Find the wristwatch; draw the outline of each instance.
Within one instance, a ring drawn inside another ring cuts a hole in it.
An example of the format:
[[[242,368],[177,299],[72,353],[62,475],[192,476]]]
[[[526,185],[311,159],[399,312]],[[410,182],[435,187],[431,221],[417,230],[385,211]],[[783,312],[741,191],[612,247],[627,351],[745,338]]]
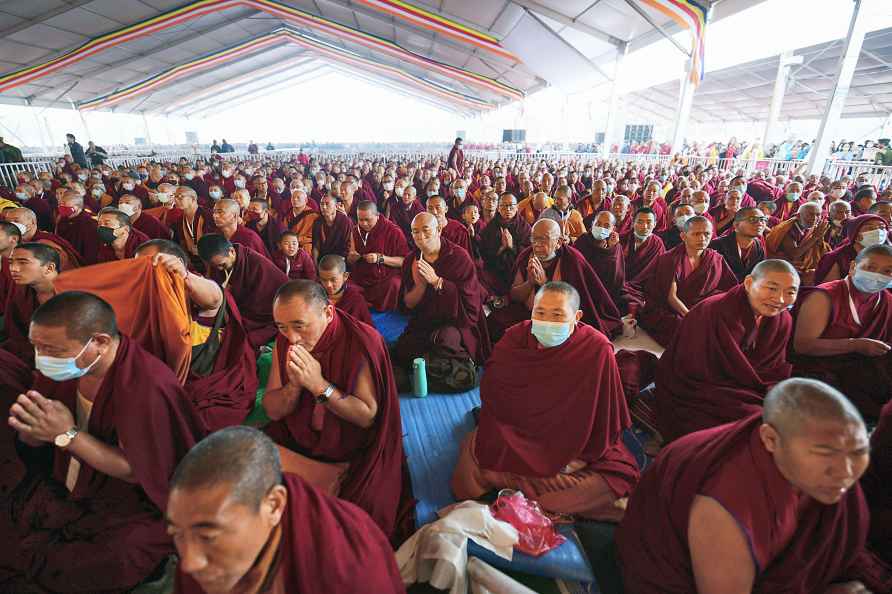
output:
[[[54,445],[60,448],[64,448],[68,447],[74,438],[78,435],[79,431],[78,427],[73,427],[64,433],[57,435],[54,439]]]
[[[315,401],[318,404],[326,404],[336,389],[334,384],[330,383],[329,384],[324,391],[316,396]]]
[[[378,265],[382,265],[384,262],[384,255],[379,253],[377,259],[377,263]]]

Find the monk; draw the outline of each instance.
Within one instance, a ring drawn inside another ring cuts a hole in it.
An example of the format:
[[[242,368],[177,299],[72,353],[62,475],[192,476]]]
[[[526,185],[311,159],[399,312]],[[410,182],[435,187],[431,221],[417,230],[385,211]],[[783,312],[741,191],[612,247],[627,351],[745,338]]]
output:
[[[349,281],[349,272],[347,272],[345,259],[339,255],[331,254],[324,257],[319,261],[318,272],[318,280],[325,290],[331,303],[340,310],[369,325],[373,324],[368,304],[360,287]]]
[[[663,240],[654,232],[657,223],[656,214],[652,211],[644,210],[636,214],[633,223],[634,232],[620,237],[625,265],[625,277],[630,282],[636,282],[643,271],[645,271],[654,259],[665,252]]]
[[[670,209],[671,217],[671,224],[660,234],[663,244],[667,250],[674,248],[682,243],[681,234],[683,232],[686,221],[696,215],[693,207],[689,204],[678,202],[674,202]]]
[[[238,203],[230,199],[221,199],[214,204],[212,213],[215,226],[222,235],[233,244],[240,244],[269,259],[270,255],[263,241],[257,233],[241,224],[241,209]]]
[[[185,456],[174,474],[166,515],[167,526],[177,548],[179,559],[174,590],[176,594],[224,594],[260,591],[317,594],[325,592],[372,592],[384,594],[403,594],[405,590],[387,538],[365,512],[351,504],[327,495],[293,474],[283,474],[278,450],[271,440],[257,430],[246,427],[232,427],[216,433],[202,441]]]
[[[10,273],[10,260],[12,253],[15,248],[22,240],[22,235],[21,230],[18,225],[0,220],[0,320],[2,320],[5,313],[6,303],[9,296],[13,292],[14,283]]]
[[[851,263],[864,248],[874,245],[883,244],[887,242],[889,224],[881,217],[874,214],[864,214],[848,221],[846,229],[846,239],[835,249],[829,252],[822,257],[815,272],[815,283],[818,284],[841,279],[848,271]]]
[[[539,218],[543,212],[554,204],[554,200],[544,191],[539,191],[531,196],[520,201],[517,206],[517,216],[524,220],[528,225],[532,226]]]
[[[56,234],[70,243],[81,257],[86,264],[91,264],[96,262],[99,243],[97,232],[97,224],[90,213],[84,210],[84,198],[77,190],[66,190],[60,199],[58,208],[59,216],[55,230]]]
[[[272,301],[276,291],[288,280],[287,276],[267,258],[241,244],[233,244],[220,234],[207,234],[199,242],[199,255],[207,267],[209,278],[231,293],[241,314],[249,341],[255,350],[269,342],[277,335],[272,315]]]
[[[803,298],[796,313],[796,325],[792,343],[794,374],[822,380],[844,391],[867,419],[876,421],[882,408],[892,397],[892,357],[889,353],[892,342],[892,294],[885,289],[892,287],[892,247],[882,244],[863,248],[849,267],[847,277],[820,285]]]
[[[273,352],[273,362],[262,407],[273,422],[264,430],[283,449],[285,470],[299,475],[330,493],[357,505],[368,513],[389,538],[393,536],[401,499],[403,455],[398,397],[389,356],[382,337],[374,328],[342,313],[330,303],[324,289],[313,281],[297,280],[284,285],[277,293],[273,308],[279,333]]]
[[[272,259],[276,266],[286,274],[289,280],[293,280],[302,278],[315,279],[316,275],[316,267],[310,255],[304,250],[300,249],[297,233],[286,231],[281,234]]]
[[[813,380],[795,378],[779,383],[766,395],[762,412],[733,423],[692,434],[670,444],[648,468],[629,502],[628,510],[616,534],[616,547],[626,592],[638,594],[670,594],[754,592],[769,594],[826,594],[886,592],[890,586],[869,573],[865,551],[868,511],[857,481],[869,464],[868,434],[858,411],[839,391]]]
[[[352,232],[347,260],[352,269],[351,278],[362,290],[371,307],[379,311],[390,311],[397,308],[400,288],[400,271],[405,257],[410,252],[404,236],[397,225],[386,218],[380,216],[374,202],[367,201],[359,204],[357,208],[358,223]]]
[[[437,217],[430,213],[420,213],[412,223],[414,244],[418,248],[403,261],[400,299],[400,309],[409,315],[408,325],[396,344],[394,350],[394,362],[405,370],[410,368],[415,358],[472,360],[476,365],[483,365],[491,350],[483,307],[483,290],[477,279],[475,264],[469,254],[443,237]],[[465,389],[470,389],[476,382],[476,377],[471,377]]]
[[[416,196],[416,187],[401,179],[400,184],[396,186],[394,195],[390,197],[386,206],[385,214],[388,219],[398,226],[406,239],[407,243],[411,240],[411,222],[415,216],[421,212],[424,212],[425,208],[420,200]]]
[[[603,210],[610,210],[611,204],[611,200],[607,197],[606,182],[600,179],[592,182],[591,189],[591,193],[583,198],[576,204],[576,208],[584,219],[594,215]]]
[[[278,250],[279,244],[279,239],[285,230],[282,224],[272,215],[272,211],[269,203],[265,200],[256,198],[251,200],[244,214],[245,227],[260,236],[268,253],[273,257]]]
[[[337,208],[338,202],[334,196],[326,195],[320,201],[321,216],[316,218],[312,231],[312,250],[313,260],[317,262],[322,258],[330,254],[338,255],[345,258],[349,249],[349,243],[354,224],[351,219]]]
[[[517,200],[513,195],[505,193],[498,197],[498,213],[486,226],[481,233],[479,242],[484,268],[480,277],[481,282],[491,295],[500,296],[507,295],[512,285],[514,274],[514,267],[517,255],[530,245],[531,227],[525,220],[517,216]]]
[[[682,320],[675,335],[659,361],[656,378],[657,421],[662,438],[668,442],[693,432],[738,420],[760,411],[764,396],[776,383],[790,377],[792,367],[786,360],[787,345],[792,334],[792,319],[787,309],[795,302],[799,287],[798,273],[788,262],[781,260],[764,260],[741,283],[727,292],[705,299]]]
[[[168,480],[179,461],[201,436],[201,429],[172,370],[117,330],[116,317],[110,305],[92,294],[65,291],[40,305],[30,323],[30,339],[35,349],[38,374],[34,387],[18,397],[9,409],[8,423],[18,436],[17,448],[30,471],[11,494],[3,496],[0,529],[4,542],[16,544],[11,554],[2,554],[3,578],[0,588],[6,592],[128,592],[159,569],[174,549],[161,515],[168,498]]]
[[[870,507],[871,524],[870,531],[870,548],[887,563],[892,563],[892,502],[892,403],[887,403],[882,409],[878,425],[871,437],[871,460],[869,468],[861,480],[861,484]]]
[[[192,352],[188,376],[184,388],[206,432],[241,423],[254,407],[258,381],[256,371],[256,359],[236,303],[232,295],[213,281],[189,271],[187,254],[179,245],[169,240],[150,240],[137,248],[136,257],[151,257],[153,265],[162,267],[172,274],[183,278],[190,314],[190,333]]]
[[[715,223],[715,236],[721,237],[727,234],[733,228],[736,214],[741,208],[742,197],[738,189],[730,189],[725,195],[722,204],[708,211]]]
[[[204,235],[216,232],[215,226],[212,214],[199,206],[197,193],[192,188],[185,186],[180,186],[175,190],[174,199],[176,206],[182,213],[181,217],[172,227],[174,234],[174,239],[190,256],[190,266],[196,270],[204,270],[198,251],[198,242]]]
[[[615,218],[609,210],[598,212],[592,223],[591,232],[575,240],[573,247],[578,250],[593,269],[621,313],[628,313],[630,303],[641,304],[635,296],[636,291],[627,286],[623,247],[615,230]],[[653,211],[636,213],[635,228],[636,237],[640,235],[645,241],[653,228]]]
[[[850,204],[842,200],[837,200],[829,204],[828,211],[828,219],[830,223],[825,239],[832,249],[838,248],[847,238],[846,230],[848,221],[852,218],[852,208]]]
[[[470,241],[470,235],[466,226],[457,220],[447,218],[447,205],[445,200],[439,196],[433,196],[428,199],[427,204],[427,212],[434,215],[438,222],[440,230],[440,236],[454,245],[462,248],[470,255],[472,251]],[[415,235],[413,231],[410,238],[414,239]]]
[[[695,216],[687,221],[682,235],[683,243],[653,260],[649,268],[641,276],[641,282],[644,290],[645,304],[638,319],[641,326],[662,346],[668,346],[682,320],[692,308],[706,298],[730,289],[738,283],[733,272],[722,256],[708,246],[712,236],[712,224],[703,217]]]
[[[118,205],[118,209],[129,217],[132,227],[141,232],[150,239],[170,239],[172,234],[170,228],[153,215],[143,211],[141,199],[131,194],[124,194],[119,198]]]
[[[638,469],[634,458],[623,443],[622,432],[632,425],[612,347],[606,336],[583,322],[578,292],[566,282],[548,282],[537,291],[531,320],[511,327],[494,348],[480,386],[482,406],[478,427],[463,441],[451,488],[458,500],[477,498],[492,490],[514,489],[537,501],[545,511],[603,521],[619,521],[624,514],[624,501],[638,481]],[[586,372],[574,374],[564,372],[568,365]]]
[[[139,245],[149,240],[146,235],[132,227],[129,218],[124,212],[112,207],[106,207],[100,211],[97,222],[100,245],[97,255],[97,263],[109,262],[131,258]]]
[[[756,207],[739,208],[735,213],[733,225],[733,232],[713,240],[710,244],[710,248],[720,253],[733,271],[738,281],[742,282],[765,257],[765,251],[762,241],[762,236],[767,227],[767,217]]]
[[[5,327],[6,340],[2,345],[3,349],[14,354],[33,369],[34,364],[34,350],[29,340],[29,327],[34,311],[42,304],[55,295],[53,282],[59,273],[60,263],[60,255],[56,250],[45,244],[34,242],[26,242],[16,246],[9,260],[9,269],[13,285],[6,302]]]
[[[556,190],[554,196],[554,204],[543,211],[540,218],[548,218],[556,221],[561,227],[562,231],[562,235],[570,241],[574,242],[586,233],[586,227],[583,220],[583,216],[571,204],[572,190],[568,185],[563,185]]]
[[[799,207],[797,215],[775,226],[766,237],[766,254],[770,257],[775,257],[785,259],[793,263],[799,272],[804,286],[813,286],[816,270],[821,259],[830,249],[825,239],[830,223],[821,216],[821,207],[814,203],[806,203]]]
[[[283,220],[285,227],[298,235],[301,248],[311,255],[315,252],[314,233],[315,224],[321,215],[308,203],[309,197],[304,188],[292,189],[290,201],[291,207],[287,212]],[[327,226],[333,224],[329,222]]]
[[[611,201],[610,211],[613,213],[616,221],[617,232],[623,240],[631,234],[632,222],[632,212],[630,206],[631,202],[627,196],[619,194],[613,197]]]

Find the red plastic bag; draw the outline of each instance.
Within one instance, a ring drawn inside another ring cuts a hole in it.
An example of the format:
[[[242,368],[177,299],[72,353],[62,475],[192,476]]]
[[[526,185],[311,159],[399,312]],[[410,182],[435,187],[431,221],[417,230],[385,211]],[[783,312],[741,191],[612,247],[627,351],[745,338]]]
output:
[[[497,499],[491,506],[491,512],[496,519],[507,522],[513,526],[519,533],[519,540],[515,547],[518,551],[537,557],[561,545],[567,538],[557,533],[551,520],[545,516],[536,502],[529,500],[520,492],[506,489],[501,491]]]

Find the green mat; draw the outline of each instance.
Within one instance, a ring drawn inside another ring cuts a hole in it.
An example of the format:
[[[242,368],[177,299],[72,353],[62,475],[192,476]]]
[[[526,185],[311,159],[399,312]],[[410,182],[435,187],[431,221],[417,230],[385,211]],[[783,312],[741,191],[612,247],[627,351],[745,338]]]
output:
[[[271,420],[266,414],[262,406],[262,402],[270,371],[272,364],[272,352],[264,350],[257,360],[257,370],[259,382],[255,400],[255,405],[253,409],[242,424],[254,427],[262,427],[271,422]],[[275,343],[270,343],[270,346]]]

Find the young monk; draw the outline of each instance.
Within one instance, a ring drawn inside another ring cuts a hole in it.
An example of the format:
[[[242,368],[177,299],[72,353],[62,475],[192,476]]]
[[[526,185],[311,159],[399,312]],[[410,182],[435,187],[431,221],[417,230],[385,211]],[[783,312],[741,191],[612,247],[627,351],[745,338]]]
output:
[[[349,217],[338,209],[338,201],[336,197],[327,194],[320,201],[321,216],[315,219],[312,229],[312,253],[314,262],[318,262],[324,257],[330,254],[338,255],[344,258],[348,255],[350,237],[353,231],[354,223]]]
[[[687,221],[682,236],[684,243],[653,260],[648,270],[641,274],[641,282],[644,289],[645,301],[639,320],[642,325],[660,345],[667,346],[674,335],[681,320],[694,306],[707,297],[728,290],[737,284],[736,277],[721,255],[708,247],[712,234],[712,224],[701,216],[695,216]]]
[[[631,282],[636,282],[642,272],[647,269],[653,259],[665,252],[665,247],[663,241],[655,232],[657,222],[655,213],[647,209],[635,214],[633,221],[634,232],[628,234],[624,237],[620,236],[625,266],[626,279]]]
[[[881,408],[892,396],[892,380],[890,376],[892,357],[889,353],[892,345],[892,296],[886,289],[892,287],[892,247],[885,245],[876,245],[862,249],[851,264],[846,278],[821,284],[801,299],[796,314],[796,325],[792,343],[794,375],[818,378],[844,391],[865,417],[874,421],[878,416]]]
[[[765,393],[778,382],[790,376],[791,366],[786,359],[786,350],[792,331],[792,321],[788,309],[796,300],[799,287],[798,273],[787,261],[767,260],[757,265],[744,281],[727,292],[705,299],[684,317],[658,364],[656,382],[657,419],[661,435],[667,442],[692,432],[741,419],[760,410]]]
[[[738,209],[733,218],[733,231],[722,237],[712,240],[709,247],[720,253],[731,268],[739,282],[751,273],[755,266],[765,259],[765,251],[762,241],[762,236],[766,229],[767,218],[758,208],[752,207]]]
[[[397,390],[388,353],[382,337],[374,328],[342,313],[330,303],[324,289],[312,280],[289,281],[278,291],[273,302],[274,316],[279,333],[273,352],[273,361],[262,406],[273,421],[264,431],[282,448],[285,470],[297,474],[329,493],[356,504],[368,513],[389,538],[393,535],[402,493],[402,465],[404,461]]]
[[[9,266],[13,287],[6,303],[6,312],[4,320],[6,338],[1,347],[14,354],[32,369],[34,365],[34,349],[29,340],[29,329],[32,316],[36,309],[55,295],[54,281],[59,274],[60,256],[56,250],[43,243],[29,242],[16,246],[12,253]]]
[[[583,323],[578,291],[565,282],[548,282],[537,291],[531,320],[512,326],[494,348],[481,383],[482,408],[478,428],[465,439],[452,480],[452,490],[458,499],[475,499],[494,489],[512,488],[537,501],[546,511],[605,521],[618,521],[623,515],[625,499],[639,479],[637,465],[622,441],[622,433],[631,423],[611,343],[602,333]],[[578,374],[564,373],[569,362],[586,372]]]
[[[517,199],[511,194],[502,194],[498,199],[496,216],[488,222],[480,235],[479,244],[483,264],[483,268],[480,280],[489,293],[496,296],[506,296],[512,285],[515,262],[518,254],[530,245],[531,226],[518,216]],[[488,197],[484,197],[484,210],[486,210]]]
[[[123,211],[110,207],[106,207],[100,211],[97,223],[100,244],[97,254],[97,263],[107,262],[131,258],[139,245],[149,240],[148,236],[133,227],[128,217]]]
[[[335,254],[331,254],[324,257],[319,261],[318,274],[318,279],[328,295],[330,301],[340,310],[367,324],[372,325],[372,320],[368,304],[361,289],[349,280],[349,273],[346,269],[346,262],[343,257]]]
[[[379,311],[391,311],[397,308],[400,286],[400,269],[409,250],[404,235],[396,225],[389,220],[380,216],[374,202],[367,201],[359,204],[357,208],[357,225],[353,230],[347,261],[352,266],[352,280],[361,287],[367,300],[373,308]]]
[[[868,514],[858,481],[870,462],[867,430],[857,410],[839,391],[814,380],[795,378],[779,383],[765,397],[763,411],[738,422],[695,433],[668,445],[646,471],[630,500],[625,517],[616,534],[616,544],[626,592],[638,594],[673,594],[751,592],[770,594],[824,594],[886,592],[892,583],[883,583],[869,564],[864,551]]]
[[[274,211],[267,200],[255,198],[251,200],[244,214],[245,227],[260,236],[268,253],[274,257],[278,250],[280,238],[285,230],[284,226],[273,215]]]
[[[278,241],[277,247],[273,254],[272,260],[280,270],[286,274],[289,280],[305,278],[314,280],[316,276],[316,268],[311,257],[307,251],[300,248],[298,235],[290,231],[284,231]]]

